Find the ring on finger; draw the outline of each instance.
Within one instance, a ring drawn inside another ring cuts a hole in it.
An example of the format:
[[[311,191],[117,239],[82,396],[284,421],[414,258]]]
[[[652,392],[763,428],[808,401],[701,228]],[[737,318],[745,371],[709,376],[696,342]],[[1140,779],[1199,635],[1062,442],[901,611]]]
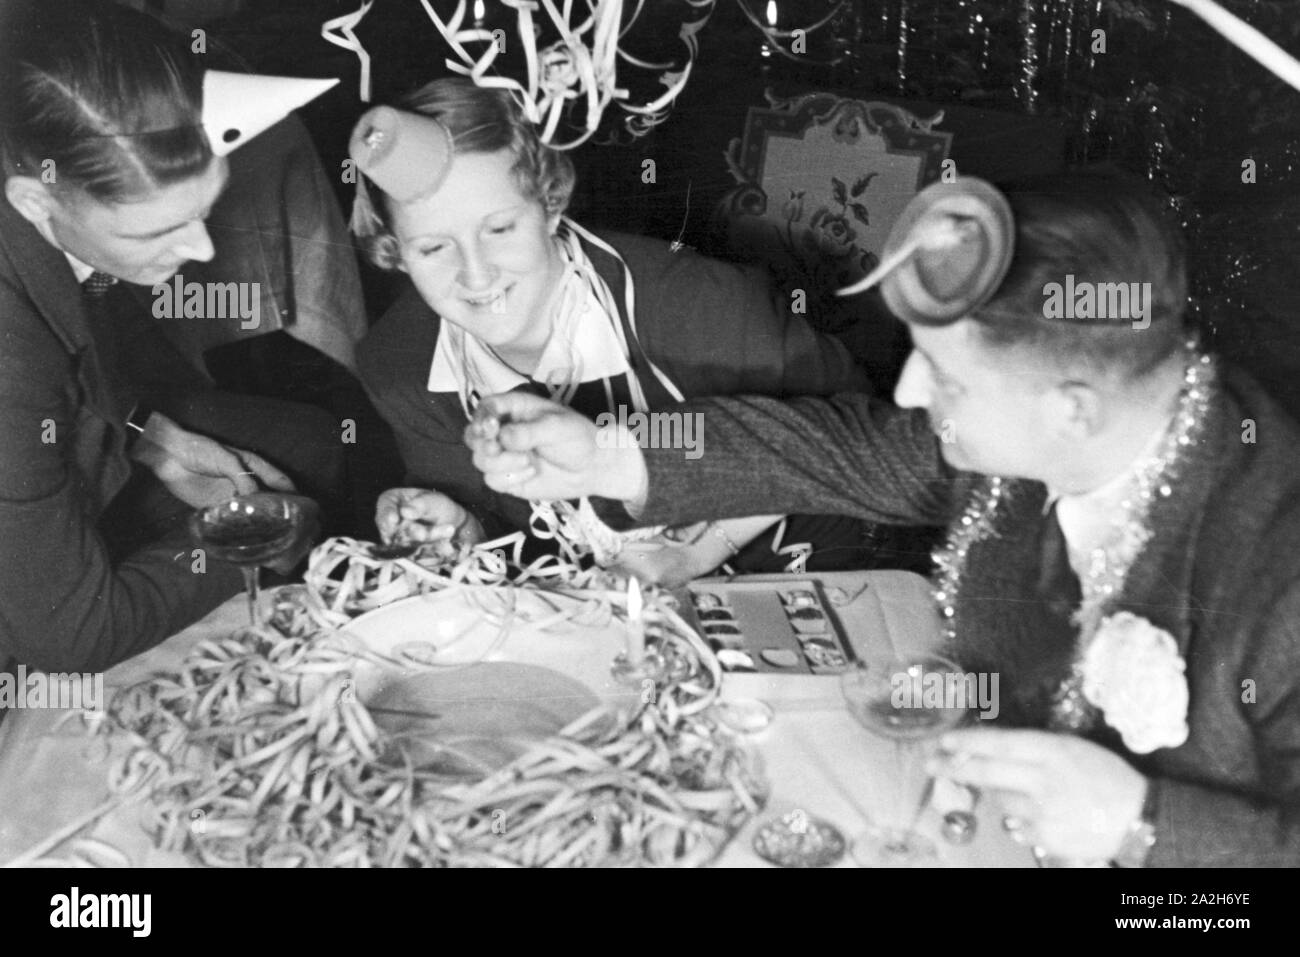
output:
[[[1030,837],[1028,833],[1029,824],[1023,819],[1014,815],[1004,815],[1002,819],[1002,827],[1008,833],[1012,840],[1019,844],[1025,844],[1030,842]]]

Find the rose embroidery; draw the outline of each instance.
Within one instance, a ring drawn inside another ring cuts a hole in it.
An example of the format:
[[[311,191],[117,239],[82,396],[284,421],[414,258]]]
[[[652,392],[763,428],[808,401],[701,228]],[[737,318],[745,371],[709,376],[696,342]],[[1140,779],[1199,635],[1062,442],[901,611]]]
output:
[[[830,177],[830,204],[820,202],[819,190],[789,189],[789,198],[780,205],[781,224],[770,224],[782,251],[771,258],[771,264],[781,285],[793,291],[832,290],[861,278],[877,264],[877,256],[863,248],[859,225],[870,228],[870,213],[863,201],[865,192],[878,173],[866,172],[848,183],[836,177]],[[818,317],[816,324],[823,332],[847,328],[861,318],[857,310],[846,307],[845,301],[827,293],[819,293],[814,312]],[[762,216],[766,210],[762,192],[757,192],[758,203],[750,208],[745,198],[738,199],[736,208],[745,215]]]
[[[821,209],[815,214],[810,222],[813,237],[820,252],[824,255],[836,258],[845,257],[855,246],[856,235],[845,216]]]
[[[806,242],[813,251],[827,257],[841,259],[852,254],[859,254],[857,233],[850,220],[850,215],[865,227],[870,225],[868,209],[858,199],[878,173],[872,172],[858,178],[851,187],[836,177],[831,178],[833,202],[840,207],[837,211],[822,205],[809,220]],[[799,194],[799,205],[793,209],[787,204],[785,211],[788,220],[795,221],[802,212],[802,194]],[[797,198],[792,191],[792,202]],[[798,214],[791,217],[792,210]]]

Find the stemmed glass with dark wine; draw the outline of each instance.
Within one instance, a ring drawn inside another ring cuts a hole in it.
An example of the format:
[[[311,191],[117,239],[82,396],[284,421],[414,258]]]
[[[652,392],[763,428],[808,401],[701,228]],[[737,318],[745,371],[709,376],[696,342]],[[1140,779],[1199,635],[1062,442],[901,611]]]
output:
[[[841,688],[851,716],[870,732],[894,743],[895,820],[888,824],[873,824],[853,839],[852,856],[863,867],[907,867],[931,865],[938,856],[935,844],[915,829],[930,796],[933,782],[922,772],[928,744],[935,742],[943,733],[961,724],[968,715],[967,703],[942,695],[936,703],[933,694],[926,695],[927,683],[942,682],[944,687],[954,684],[944,676],[961,674],[958,664],[940,656],[922,653],[902,656],[878,663],[860,663],[841,674]]]
[[[263,623],[259,600],[259,567],[284,554],[293,544],[303,524],[303,515],[299,503],[289,496],[268,492],[254,492],[197,510],[190,518],[190,530],[195,541],[213,557],[239,566],[243,573],[251,623],[256,628]]]

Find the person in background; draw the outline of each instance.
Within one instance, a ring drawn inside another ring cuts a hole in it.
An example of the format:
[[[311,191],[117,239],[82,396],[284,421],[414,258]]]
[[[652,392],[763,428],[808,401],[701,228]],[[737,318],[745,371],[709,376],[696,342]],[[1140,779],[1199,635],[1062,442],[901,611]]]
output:
[[[147,17],[103,3],[7,3],[0,12],[0,148],[5,198],[0,204],[0,613],[0,667],[27,666],[58,672],[102,670],[151,646],[196,620],[241,588],[238,570],[214,561],[198,568],[184,526],[189,510],[261,488],[292,491],[293,446],[306,433],[336,425],[305,410],[244,398],[229,407],[233,432],[254,422],[273,437],[260,452],[192,430],[164,407],[150,408],[127,369],[138,368],[147,349],[185,381],[180,362],[138,316],[124,318],[108,304],[116,286],[164,284],[184,263],[213,256],[204,219],[227,183],[227,162],[215,155],[202,122],[203,74],[184,37],[176,37]],[[272,567],[287,572],[302,558],[313,530],[309,521],[300,540]]]
[[[1250,376],[1201,352],[1185,331],[1187,281],[1183,240],[1157,198],[1124,181],[1078,174],[1009,192],[1015,247],[1007,274],[989,298],[939,317],[923,308],[903,309],[915,342],[891,406],[862,395],[788,400],[747,397],[698,400],[679,408],[706,415],[710,428],[707,466],[635,444],[539,398],[512,394],[485,399],[467,437],[492,489],[538,499],[591,495],[625,502],[622,523],[680,521],[805,505],[874,519],[949,520],[952,528],[934,588],[952,653],[965,669],[1000,674],[1000,726],[947,734],[935,772],[983,790],[1000,804],[1009,826],[1052,858],[1175,866],[1297,866],[1300,858],[1300,430]],[[932,263],[930,282],[982,257],[971,248]],[[918,195],[921,206],[962,187],[962,180]],[[1134,298],[1117,310],[1119,282]]]
[[[688,396],[753,392],[778,396],[868,389],[868,381],[836,340],[819,334],[771,296],[766,284],[750,271],[674,249],[666,242],[627,235],[596,236],[564,216],[575,182],[568,156],[547,146],[509,94],[453,78],[431,82],[387,115],[393,126],[376,137],[367,114],[354,137],[353,157],[365,173],[354,208],[353,228],[378,266],[408,273],[410,286],[364,340],[359,351],[362,381],[398,437],[410,487],[389,490],[380,498],[376,520],[382,534],[475,543],[524,528],[566,537],[647,582],[678,585],[728,562],[741,571],[782,570],[796,558],[790,545],[811,544],[810,568],[857,567],[870,560],[866,524],[831,516],[741,516],[682,529],[646,529],[621,537],[582,507],[531,505],[497,495],[482,482],[459,438],[481,396],[517,388],[553,395],[588,418],[638,418]],[[679,455],[710,462],[707,420],[668,422]],[[369,156],[364,140],[377,144],[385,136],[408,136],[380,161]],[[405,192],[412,172],[429,177],[428,189]]]

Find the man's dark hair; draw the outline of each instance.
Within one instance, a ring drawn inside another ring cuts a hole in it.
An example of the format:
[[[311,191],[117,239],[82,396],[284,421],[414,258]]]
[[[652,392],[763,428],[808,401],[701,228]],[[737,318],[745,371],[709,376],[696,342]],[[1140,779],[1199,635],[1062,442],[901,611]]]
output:
[[[91,4],[76,0],[13,0],[4,4],[0,19],[0,149],[6,175],[42,176],[53,160],[52,190],[77,189],[102,202],[122,202],[141,198],[153,190],[203,173],[212,159],[211,149],[201,124],[202,69],[188,49],[188,38],[173,33],[152,18],[109,2]]]
[[[1126,378],[1138,378],[1174,353],[1185,339],[1184,318],[1188,295],[1185,241],[1166,204],[1142,182],[1111,170],[1086,170],[1002,185],[1016,219],[1015,250],[1009,271],[994,297],[972,316],[990,346],[1025,346],[1066,368],[1083,367],[1120,373]],[[1049,284],[1065,285],[1069,275],[1078,284],[1150,283],[1150,326],[1136,329],[1131,319],[1048,318],[1045,313]]]

